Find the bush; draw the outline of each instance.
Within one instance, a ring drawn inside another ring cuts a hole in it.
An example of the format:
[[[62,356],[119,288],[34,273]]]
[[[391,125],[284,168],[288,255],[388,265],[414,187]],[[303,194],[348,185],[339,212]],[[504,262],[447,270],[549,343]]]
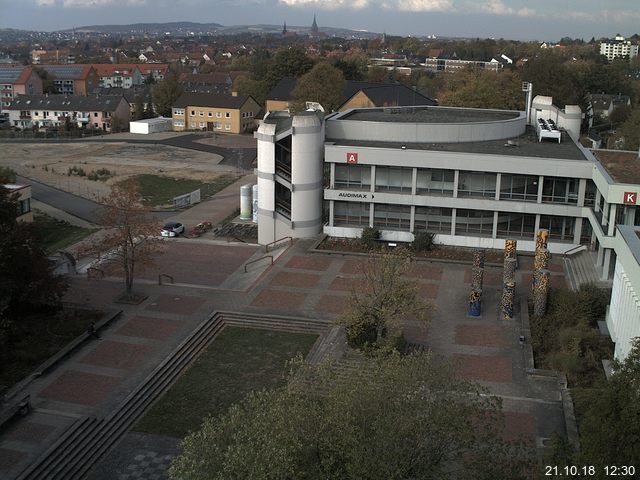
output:
[[[425,232],[415,232],[414,235],[414,239],[411,246],[414,252],[423,252],[432,251],[434,244],[434,239],[435,235],[433,233]]]
[[[15,183],[16,179],[16,172],[12,169],[8,167],[2,166],[0,166],[0,179],[2,182],[11,183]]]
[[[368,248],[372,249],[377,248],[378,244],[377,242],[380,238],[380,231],[373,227],[364,227],[360,239],[362,244]]]

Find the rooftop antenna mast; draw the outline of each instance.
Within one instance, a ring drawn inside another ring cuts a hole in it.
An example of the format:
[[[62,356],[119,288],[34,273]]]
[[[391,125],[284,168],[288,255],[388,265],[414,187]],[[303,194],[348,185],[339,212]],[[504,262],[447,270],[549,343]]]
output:
[[[526,124],[531,125],[531,110],[532,96],[533,84],[529,82],[522,82],[522,91],[526,93],[526,103],[525,107],[526,117]]]

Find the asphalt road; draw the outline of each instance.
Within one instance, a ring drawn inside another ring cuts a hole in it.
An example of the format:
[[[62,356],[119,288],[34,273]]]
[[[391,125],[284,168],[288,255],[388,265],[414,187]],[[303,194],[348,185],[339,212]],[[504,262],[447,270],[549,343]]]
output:
[[[16,176],[17,183],[23,183],[30,184],[32,188],[32,197],[41,202],[52,206],[91,223],[100,224],[99,220],[101,214],[104,210],[104,206],[96,202],[49,186],[26,177]],[[152,212],[151,215],[158,220],[162,220],[174,216],[176,212],[168,211]]]

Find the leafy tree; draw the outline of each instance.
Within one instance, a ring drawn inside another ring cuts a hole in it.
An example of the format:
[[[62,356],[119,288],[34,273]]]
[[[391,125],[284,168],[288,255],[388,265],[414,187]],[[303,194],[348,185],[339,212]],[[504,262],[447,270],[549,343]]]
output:
[[[620,105],[615,107],[609,117],[610,122],[615,125],[624,123],[628,119],[631,114],[632,110],[630,106],[626,105]]]
[[[445,84],[438,97],[439,104],[445,106],[460,106],[476,108],[490,108],[523,110],[525,99],[521,89],[521,81],[517,73],[508,70],[497,73],[479,69],[470,68],[463,71],[448,75]]]
[[[293,111],[299,111],[304,110],[306,101],[312,101],[320,103],[324,108],[326,112],[335,111],[342,103],[342,93],[346,83],[342,71],[326,62],[320,62],[298,80],[292,94],[294,101]]]
[[[406,278],[412,259],[406,251],[399,250],[369,257],[362,267],[363,279],[352,286],[346,311],[335,323],[345,327],[348,342],[353,347],[369,350],[391,350],[397,347],[402,338],[402,319],[412,318],[427,324],[431,307],[419,298],[416,281]]]
[[[46,253],[39,241],[37,233],[33,224],[18,222],[16,216],[18,205],[18,195],[0,185],[0,345],[9,342],[15,325],[28,313],[36,312],[53,311],[60,307],[60,299],[67,287],[66,282],[63,277],[54,274]],[[9,178],[0,178],[0,183],[5,183]]]
[[[584,413],[579,424],[581,452],[579,460],[591,465],[596,465],[601,474],[598,478],[604,478],[603,469],[604,465],[634,465],[637,471],[640,459],[640,336],[633,339],[633,348],[625,360],[613,362],[614,373],[609,380],[603,380],[593,389],[580,392],[576,399],[578,405]]]
[[[135,97],[134,104],[134,120],[139,120],[144,118],[144,105],[142,97],[138,95],[138,96]]]
[[[178,77],[174,74],[170,74],[152,88],[152,102],[156,105],[157,113],[165,117],[171,117],[173,105],[182,92],[182,88],[178,82]]]
[[[313,66],[313,62],[311,58],[307,56],[305,51],[300,47],[293,47],[279,50],[275,55],[265,75],[265,79],[270,89],[274,87],[282,78],[291,76],[295,77],[299,77],[310,71]],[[255,79],[260,80],[260,78]]]
[[[621,127],[620,132],[624,140],[624,147],[628,150],[637,150],[640,146],[640,107],[636,107]]]
[[[121,132],[125,128],[125,124],[123,119],[116,115],[113,115],[110,120],[111,130],[112,133],[117,133]]]
[[[360,241],[363,245],[369,249],[376,249],[379,245],[378,241],[380,238],[380,232],[377,228],[371,227],[366,227],[362,229]]]
[[[16,173],[12,168],[4,166],[0,166],[0,184],[9,183],[15,183],[16,181]]]
[[[414,239],[410,247],[416,252],[424,252],[432,250],[434,245],[434,234],[429,232],[414,232]]]
[[[153,103],[154,102],[148,102],[144,111],[143,115],[145,119],[148,119],[157,117],[157,116],[154,110]]]
[[[345,79],[355,81],[360,81],[365,80],[368,69],[368,58],[364,55],[352,55],[348,56],[345,56],[334,63],[334,66],[342,71]]]
[[[587,92],[579,83],[560,55],[552,53],[545,53],[530,59],[526,64],[522,72],[522,80],[533,83],[534,95],[543,95],[553,97],[555,105],[562,106],[569,104],[582,104],[584,101],[584,96]]]
[[[150,217],[150,211],[142,205],[137,184],[132,180],[112,184],[110,194],[101,200],[105,208],[100,223],[105,226],[107,233],[90,248],[95,251],[107,253],[111,261],[124,276],[125,286],[125,295],[127,299],[136,299],[133,290],[133,283],[136,273],[152,263],[155,255],[162,249],[163,243],[158,237],[161,227],[159,223]]]
[[[294,362],[286,384],[283,388],[254,392],[220,416],[207,418],[200,430],[189,435],[182,443],[183,453],[173,462],[169,478],[185,480],[255,479],[394,480],[414,479],[431,480],[508,478],[514,480],[528,478],[527,473],[535,469],[532,451],[500,439],[500,402],[476,385],[456,379],[450,365],[424,353],[402,357],[397,354],[364,361],[357,369],[340,369],[328,364],[317,367],[305,365],[300,358]]]
[[[259,104],[264,105],[266,97],[269,92],[268,86],[265,80],[256,80],[243,77],[238,77],[234,83],[234,90],[243,95],[249,95],[255,99]]]
[[[56,93],[56,89],[54,85],[54,79],[55,77],[46,70],[40,67],[33,66],[34,70],[37,75],[41,78],[43,85],[43,93],[48,94],[52,94]]]
[[[149,73],[147,77],[145,79],[143,83],[146,85],[154,85],[156,84],[156,80],[152,73]]]

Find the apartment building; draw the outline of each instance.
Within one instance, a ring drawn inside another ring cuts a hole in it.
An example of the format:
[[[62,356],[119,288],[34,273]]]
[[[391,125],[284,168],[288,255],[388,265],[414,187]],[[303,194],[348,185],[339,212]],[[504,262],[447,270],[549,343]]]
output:
[[[127,128],[130,120],[130,106],[123,96],[98,95],[86,96],[46,95],[24,95],[16,98],[8,108],[10,124],[18,129],[55,127],[68,123],[74,124],[79,128],[91,128],[100,129],[107,132],[111,131],[111,120],[115,115],[121,120],[123,128]]]
[[[99,86],[102,88],[121,88],[128,89],[134,86],[143,84],[144,78],[137,64],[91,64],[95,70],[99,79]]]
[[[174,131],[195,130],[203,130],[237,134],[252,131],[255,125],[255,117],[261,107],[251,96],[234,94],[230,95],[221,94],[185,93],[178,98],[172,109],[173,127]]]
[[[600,54],[606,56],[610,62],[616,58],[626,58],[631,59],[638,56],[639,50],[639,45],[635,44],[618,34],[614,40],[600,43]]]
[[[41,65],[42,69],[47,71],[53,78],[53,85],[57,94],[80,95],[88,95],[94,92],[94,90],[100,86],[100,81],[96,70],[90,65]]]
[[[43,90],[42,81],[32,67],[19,66],[0,66],[0,111],[4,111],[5,108],[8,107],[15,97],[19,95],[27,95],[42,94]]]

